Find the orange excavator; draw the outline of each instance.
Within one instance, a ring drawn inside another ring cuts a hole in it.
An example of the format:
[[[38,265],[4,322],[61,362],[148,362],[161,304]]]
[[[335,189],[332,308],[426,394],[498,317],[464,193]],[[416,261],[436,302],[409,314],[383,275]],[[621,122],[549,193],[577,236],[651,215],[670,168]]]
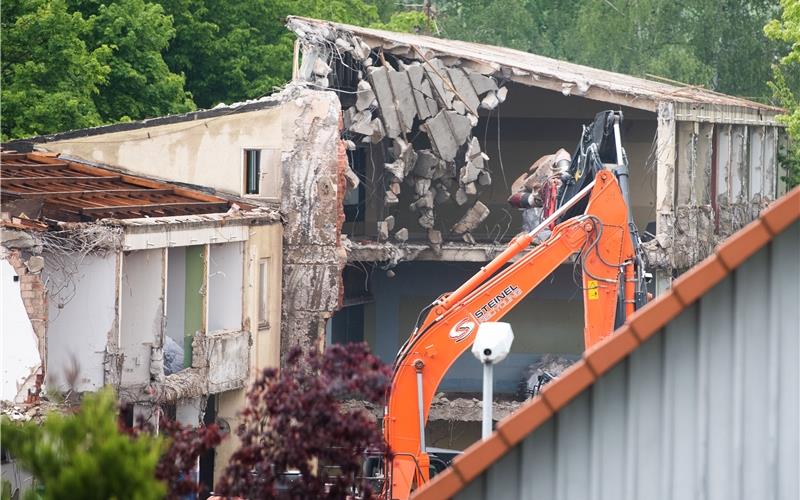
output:
[[[568,167],[548,181],[556,187],[557,199],[543,215],[539,226],[515,237],[504,251],[455,291],[442,295],[420,313],[415,329],[400,350],[394,364],[394,373],[384,418],[384,436],[391,455],[384,461],[384,498],[407,499],[412,491],[428,481],[430,460],[425,443],[425,427],[432,398],[447,371],[460,355],[470,348],[480,323],[499,320],[519,303],[553,271],[577,254],[576,264],[581,267],[585,323],[584,340],[587,349],[608,335],[647,300],[643,262],[638,234],[632,220],[628,198],[628,166],[620,134],[621,112],[606,111],[598,114],[590,125],[585,127],[578,147]],[[534,247],[531,242],[545,229],[551,230],[550,237]]]

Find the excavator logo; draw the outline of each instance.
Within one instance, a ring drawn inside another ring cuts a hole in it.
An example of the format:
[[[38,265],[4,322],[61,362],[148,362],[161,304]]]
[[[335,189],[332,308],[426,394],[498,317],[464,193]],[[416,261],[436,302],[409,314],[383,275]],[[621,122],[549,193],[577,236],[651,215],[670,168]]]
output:
[[[467,338],[472,333],[476,326],[475,322],[471,318],[467,318],[462,320],[454,326],[451,330],[449,334],[450,339],[456,342],[460,342]]]

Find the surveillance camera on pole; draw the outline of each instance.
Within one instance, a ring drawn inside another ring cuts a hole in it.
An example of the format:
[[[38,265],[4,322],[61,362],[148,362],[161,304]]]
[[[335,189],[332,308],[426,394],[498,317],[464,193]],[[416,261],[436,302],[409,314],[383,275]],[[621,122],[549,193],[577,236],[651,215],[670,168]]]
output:
[[[480,324],[472,348],[472,353],[483,365],[483,397],[482,420],[482,439],[487,439],[492,431],[493,385],[493,365],[506,358],[510,350],[514,337],[511,324],[503,322],[486,322]]]

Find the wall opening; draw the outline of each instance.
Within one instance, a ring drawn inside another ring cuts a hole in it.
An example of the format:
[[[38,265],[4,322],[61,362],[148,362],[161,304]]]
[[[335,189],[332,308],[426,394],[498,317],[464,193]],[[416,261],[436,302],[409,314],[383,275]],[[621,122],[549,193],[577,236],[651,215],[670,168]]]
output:
[[[168,320],[165,341],[165,371],[169,374],[192,365],[192,342],[195,334],[203,329],[204,320],[205,266],[205,245],[168,248],[167,310]]]
[[[163,278],[164,252],[160,249],[127,252],[123,254],[122,265],[122,277],[120,295],[120,348],[124,355],[123,367],[121,381],[123,385],[144,384],[150,380],[150,359],[152,347],[160,337],[163,314]]]
[[[241,242],[209,245],[208,327],[209,332],[225,330],[242,330],[242,295],[243,273],[243,246]]]

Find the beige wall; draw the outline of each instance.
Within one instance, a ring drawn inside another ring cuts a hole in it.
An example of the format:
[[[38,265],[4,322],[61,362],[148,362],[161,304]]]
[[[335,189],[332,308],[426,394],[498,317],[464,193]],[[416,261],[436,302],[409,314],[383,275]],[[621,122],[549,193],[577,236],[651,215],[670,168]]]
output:
[[[207,186],[235,195],[242,195],[243,175],[243,148],[252,148],[280,150],[282,141],[281,126],[281,109],[277,106],[273,108],[164,125],[65,140],[43,144],[45,149],[138,173],[154,177]],[[273,157],[265,155],[264,161],[269,161]]]
[[[331,92],[288,89],[271,97],[273,105],[263,109],[227,114],[208,118],[69,139],[39,144],[36,148],[72,156],[132,172],[158,178],[210,187],[234,195],[243,195],[244,149],[262,149],[262,182],[280,182],[282,154],[295,150],[295,143],[313,134],[316,117],[327,116],[331,105]],[[279,196],[280,186],[272,190]],[[298,128],[306,128],[299,134]],[[304,122],[298,123],[302,115]]]
[[[246,402],[245,395],[251,384],[263,369],[269,367],[277,367],[280,359],[280,340],[282,257],[282,224],[275,223],[261,226],[251,226],[245,249],[245,275],[243,300],[244,324],[251,334],[252,342],[250,361],[250,377],[245,388],[218,394],[217,409],[217,417],[226,421],[230,425],[231,435],[217,447],[214,473],[215,481],[219,479],[231,455],[239,447],[239,440],[234,434],[241,422],[239,414]],[[260,326],[258,314],[259,292],[259,261],[269,258],[268,301],[268,326]]]

